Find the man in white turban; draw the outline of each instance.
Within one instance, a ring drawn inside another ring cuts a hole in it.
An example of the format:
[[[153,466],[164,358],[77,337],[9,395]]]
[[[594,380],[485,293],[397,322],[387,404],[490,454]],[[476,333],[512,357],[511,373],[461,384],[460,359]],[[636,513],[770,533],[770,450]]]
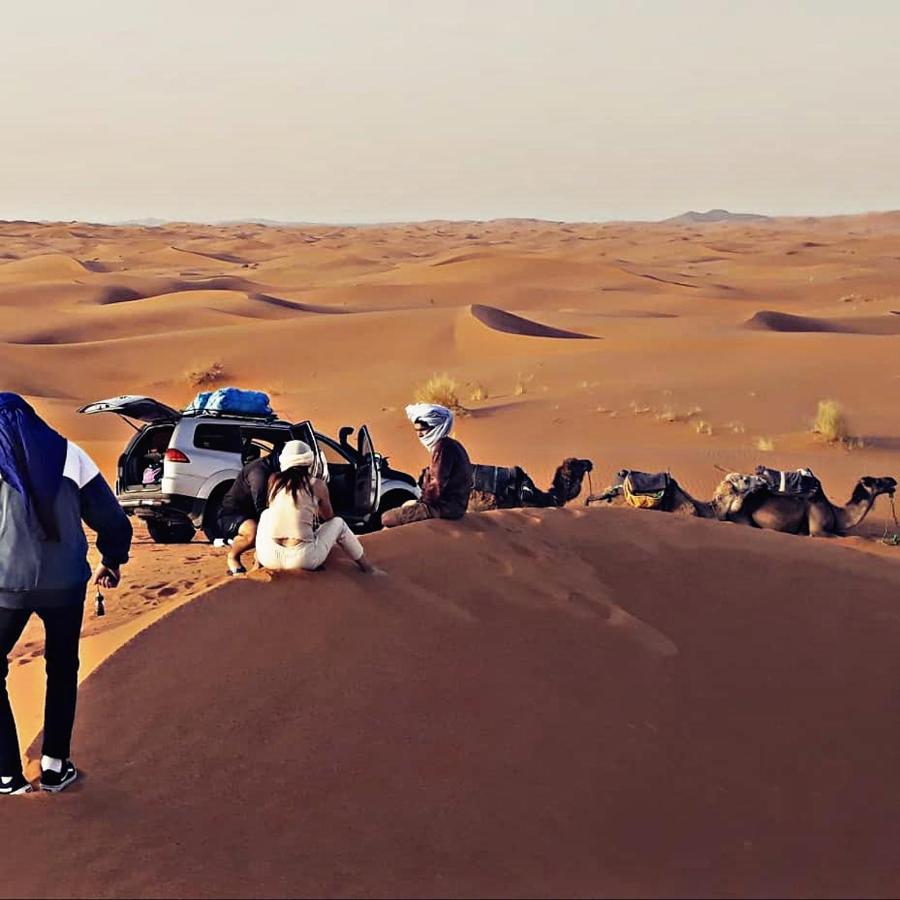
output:
[[[413,424],[421,442],[431,452],[431,460],[421,479],[422,496],[420,500],[386,512],[382,518],[383,525],[389,528],[434,518],[460,519],[465,513],[473,483],[473,469],[465,448],[457,441],[449,436],[453,428],[454,418],[452,411],[442,406],[424,403],[406,406],[406,415]]]

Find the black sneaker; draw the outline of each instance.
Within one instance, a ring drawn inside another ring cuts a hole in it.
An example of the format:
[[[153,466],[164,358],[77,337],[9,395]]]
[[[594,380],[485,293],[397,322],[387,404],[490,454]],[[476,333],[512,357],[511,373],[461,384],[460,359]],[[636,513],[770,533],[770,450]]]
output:
[[[70,760],[65,760],[61,772],[57,772],[50,770],[42,770],[40,786],[43,791],[54,793],[62,791],[76,780],[78,776],[78,771]]]
[[[11,782],[7,784],[0,781],[0,795],[17,795],[29,793],[33,791],[32,785],[25,779],[23,774],[19,773],[13,777]]]

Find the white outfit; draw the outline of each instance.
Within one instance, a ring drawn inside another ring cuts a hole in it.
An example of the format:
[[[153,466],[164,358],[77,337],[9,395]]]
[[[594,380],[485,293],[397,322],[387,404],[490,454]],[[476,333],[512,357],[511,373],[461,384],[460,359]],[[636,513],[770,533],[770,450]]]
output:
[[[355,562],[364,555],[363,547],[344,520],[336,517],[318,526],[318,499],[304,490],[299,493],[296,503],[289,491],[283,490],[277,493],[260,517],[256,540],[256,553],[259,564],[267,569],[285,571],[313,570],[322,565],[336,543]],[[286,539],[297,540],[301,543],[284,546],[277,541]]]

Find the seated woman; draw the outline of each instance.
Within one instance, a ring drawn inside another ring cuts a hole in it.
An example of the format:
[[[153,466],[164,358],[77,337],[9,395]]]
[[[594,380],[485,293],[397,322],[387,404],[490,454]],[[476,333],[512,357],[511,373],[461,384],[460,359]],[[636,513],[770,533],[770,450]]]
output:
[[[310,476],[310,470],[315,458],[312,449],[302,441],[287,442],[280,456],[280,471],[270,476],[268,508],[262,512],[256,537],[256,553],[259,564],[268,570],[279,571],[314,570],[320,568],[336,543],[366,574],[383,574],[366,559],[362,545],[343,519],[334,516],[326,483]]]

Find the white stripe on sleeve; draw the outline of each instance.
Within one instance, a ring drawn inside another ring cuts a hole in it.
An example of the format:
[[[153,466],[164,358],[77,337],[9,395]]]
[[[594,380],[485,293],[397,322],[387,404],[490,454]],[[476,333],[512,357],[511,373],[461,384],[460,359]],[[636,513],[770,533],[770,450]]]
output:
[[[99,474],[99,468],[85,451],[72,441],[68,441],[66,461],[63,472],[63,477],[68,478],[76,484],[80,490]]]

